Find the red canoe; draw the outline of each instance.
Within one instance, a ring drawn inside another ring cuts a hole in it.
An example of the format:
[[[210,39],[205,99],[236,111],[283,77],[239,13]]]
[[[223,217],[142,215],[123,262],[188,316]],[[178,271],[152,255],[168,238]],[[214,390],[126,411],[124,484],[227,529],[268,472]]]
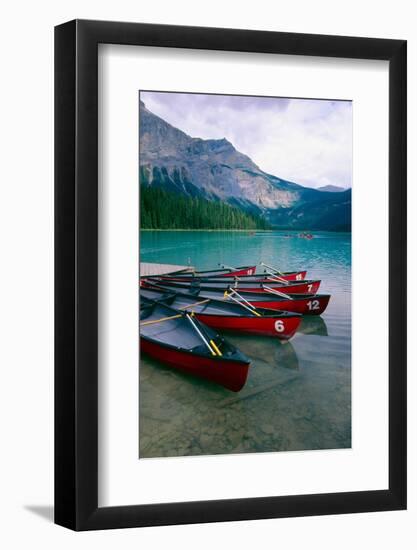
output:
[[[305,279],[307,271],[300,271],[280,273],[280,274],[265,273],[249,275],[232,275],[229,273],[220,274],[219,271],[224,271],[223,269],[218,271],[208,272],[180,272],[172,274],[160,275],[159,277],[164,280],[168,279],[172,281],[185,282],[195,279],[198,279],[210,281],[218,278],[230,280],[232,283],[238,277],[241,282],[265,282],[267,283],[271,281],[301,281]]]
[[[292,312],[282,311],[260,308],[255,308],[251,312],[251,307],[239,301],[232,295],[229,301],[197,298],[189,294],[167,292],[155,289],[141,289],[141,303],[148,301],[157,301],[179,311],[193,312],[198,319],[206,325],[221,330],[228,330],[273,336],[286,340],[290,339],[296,332],[302,319],[302,315]]]
[[[247,378],[250,362],[247,357],[218,334],[187,313],[181,313],[162,304],[154,302],[142,308],[140,314],[140,341],[141,351],[169,366],[184,372],[219,384],[232,391],[236,392],[243,388]]]
[[[254,275],[256,271],[256,266],[241,266],[236,268],[232,267],[219,269],[215,270],[197,271],[192,272],[185,270],[177,271],[165,275],[168,277],[206,277],[210,277],[212,276],[217,277],[230,276],[234,277],[239,276]]]
[[[321,315],[327,307],[331,296],[329,294],[303,295],[294,294],[290,295],[286,298],[270,293],[263,294],[248,292],[243,292],[239,290],[239,295],[257,308],[262,308],[288,311],[298,313],[305,315]],[[189,295],[203,299],[207,298],[220,300],[225,299],[223,292],[217,289],[209,291],[196,288],[189,288]],[[160,289],[172,292],[172,287],[161,285],[157,285]]]
[[[199,288],[204,291],[218,290],[224,292],[230,287],[234,288],[240,292],[268,293],[270,289],[289,294],[316,294],[320,286],[321,280],[313,280],[297,281],[286,284],[274,281],[268,281],[268,284],[257,282],[242,282],[239,280],[235,280],[232,286],[226,282],[224,282],[219,279],[203,281],[199,279],[194,279],[190,281],[183,281],[179,282],[157,276],[141,279],[141,286],[146,286],[149,282],[152,284],[161,284],[175,288],[179,291],[183,290],[187,290],[191,287]]]

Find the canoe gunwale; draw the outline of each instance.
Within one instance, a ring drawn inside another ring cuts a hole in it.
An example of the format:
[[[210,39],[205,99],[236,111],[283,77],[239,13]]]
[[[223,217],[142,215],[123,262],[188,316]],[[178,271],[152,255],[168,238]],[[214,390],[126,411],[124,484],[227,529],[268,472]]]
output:
[[[173,309],[180,312],[186,312],[192,310],[193,305],[191,303],[188,307],[178,308],[172,303],[177,297],[192,298],[192,295],[183,293],[175,293],[155,299],[146,297],[140,298],[150,302],[154,301],[159,303],[166,304]],[[266,308],[260,307],[255,310],[262,314],[261,318],[268,319],[286,319],[294,317],[303,317],[300,313],[283,310],[278,310],[271,308]],[[254,314],[249,316],[249,312],[242,307],[242,315],[234,315],[224,310],[224,316],[238,319],[243,318],[254,319],[258,317]],[[206,298],[210,301],[206,304],[209,308],[211,302],[215,302],[215,306],[220,308],[235,305],[229,302],[210,298]],[[195,313],[214,317],[223,314],[220,312],[210,312],[206,310],[201,311]]]
[[[244,298],[248,298],[248,301],[252,302],[261,301],[286,301],[285,298],[267,293],[263,294],[258,292],[252,293],[245,290],[238,291]],[[218,289],[201,289],[197,287],[190,289],[192,292],[175,292],[176,294],[205,298],[222,301],[217,298],[212,298],[205,295],[205,292],[211,292],[221,294],[222,290]],[[331,294],[327,293],[305,294],[293,294],[289,293],[288,295],[294,300],[298,300],[318,298],[331,298]],[[168,292],[173,292],[171,288],[160,285],[153,284],[152,286],[166,290]]]

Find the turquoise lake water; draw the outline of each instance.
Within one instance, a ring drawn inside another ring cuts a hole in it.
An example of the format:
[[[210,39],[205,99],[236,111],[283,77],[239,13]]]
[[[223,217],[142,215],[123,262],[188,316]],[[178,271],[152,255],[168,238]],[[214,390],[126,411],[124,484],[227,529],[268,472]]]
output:
[[[140,261],[195,266],[199,270],[216,268],[219,263],[236,266],[258,264],[263,261],[284,271],[308,269],[307,278],[322,279],[320,291],[332,294],[328,308],[321,317],[304,317],[298,333],[286,344],[274,338],[227,333],[226,338],[251,358],[251,368],[246,386],[237,394],[170,369],[145,356],[140,360],[140,457],[183,456],[231,453],[350,448],[351,441],[351,235],[347,233],[316,232],[312,240],[298,238],[296,231],[250,232],[142,231],[140,241]]]

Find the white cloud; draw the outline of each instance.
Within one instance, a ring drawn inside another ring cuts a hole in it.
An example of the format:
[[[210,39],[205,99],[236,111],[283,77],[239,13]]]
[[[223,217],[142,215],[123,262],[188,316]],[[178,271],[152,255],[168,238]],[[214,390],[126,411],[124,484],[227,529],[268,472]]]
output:
[[[344,101],[312,100],[277,98],[252,98],[209,95],[142,92],[141,97],[150,110],[193,137],[210,138],[219,139],[225,137],[240,151],[248,155],[263,170],[276,176],[311,187],[318,187],[329,184],[350,187],[352,170],[352,103]]]

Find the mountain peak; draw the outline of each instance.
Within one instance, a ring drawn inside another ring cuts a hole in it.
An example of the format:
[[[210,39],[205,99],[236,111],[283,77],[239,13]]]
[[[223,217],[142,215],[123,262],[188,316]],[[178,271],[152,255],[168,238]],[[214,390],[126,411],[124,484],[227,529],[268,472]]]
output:
[[[327,185],[317,188],[317,190],[327,192],[343,192],[347,190],[348,189],[338,186],[332,185],[328,184],[330,185]]]
[[[206,144],[207,147],[213,151],[217,152],[226,151],[236,151],[232,143],[227,140],[226,138],[216,139],[209,139],[205,140],[198,138],[200,143],[205,144]]]

